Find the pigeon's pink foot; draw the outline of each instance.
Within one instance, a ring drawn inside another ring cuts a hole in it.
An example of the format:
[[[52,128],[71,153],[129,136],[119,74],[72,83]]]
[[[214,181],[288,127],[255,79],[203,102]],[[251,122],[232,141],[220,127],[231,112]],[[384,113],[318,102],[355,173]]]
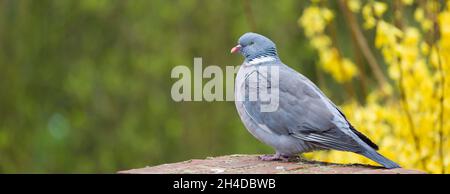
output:
[[[298,156],[288,156],[277,153],[276,154],[270,155],[263,155],[258,157],[263,161],[282,161],[287,162],[298,159]]]
[[[281,160],[281,156],[278,154],[274,154],[272,155],[265,155],[259,156],[259,159],[263,161],[277,161]]]

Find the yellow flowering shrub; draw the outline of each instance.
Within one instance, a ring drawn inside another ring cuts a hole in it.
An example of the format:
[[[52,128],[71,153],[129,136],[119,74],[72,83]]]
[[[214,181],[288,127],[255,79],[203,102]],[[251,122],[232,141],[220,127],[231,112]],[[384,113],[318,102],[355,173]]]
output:
[[[311,41],[311,45],[318,51],[320,59],[319,58],[319,63],[323,70],[332,75],[335,80],[342,83],[350,80],[357,75],[357,69],[351,60],[346,58],[341,55],[336,47],[332,45],[331,39],[326,35],[325,31],[326,25],[330,23],[333,19],[334,15],[332,11],[328,8],[319,6],[318,3],[320,1],[315,1],[314,5],[309,7],[304,10],[302,17],[298,21],[300,25],[304,27],[305,34]]]
[[[447,78],[450,73],[450,3],[447,1],[443,4],[438,1],[425,1],[418,3],[411,0],[396,1],[401,7],[413,10],[410,16],[406,13],[396,9],[392,3],[370,0],[349,0],[344,2],[351,14],[362,17],[360,27],[365,32],[372,31],[376,34],[373,39],[367,39],[368,44],[373,44],[375,48],[372,52],[379,52],[382,58],[377,59],[382,69],[386,71],[385,75],[389,81],[382,87],[374,88],[367,94],[365,103],[361,104],[355,99],[351,99],[340,106],[352,124],[379,145],[381,154],[399,163],[403,168],[419,169],[433,173],[450,173],[450,142],[448,138],[450,134],[450,82]],[[317,0],[304,10],[299,20],[299,25],[304,28],[306,37],[310,39],[311,45],[318,52],[320,67],[337,81],[341,83],[351,81],[354,77],[359,76],[357,67],[351,60],[340,55],[339,49],[335,48],[326,31],[327,26],[337,14],[325,6],[328,4]],[[361,163],[376,164],[370,160],[356,154],[336,151],[324,151],[306,154],[307,157],[318,160],[343,163]],[[384,87],[393,92],[386,93],[380,90]],[[387,12],[393,13],[393,17],[386,17]],[[404,22],[409,16],[413,21]],[[305,30],[313,25],[314,29]],[[395,13],[405,17],[396,17]]]

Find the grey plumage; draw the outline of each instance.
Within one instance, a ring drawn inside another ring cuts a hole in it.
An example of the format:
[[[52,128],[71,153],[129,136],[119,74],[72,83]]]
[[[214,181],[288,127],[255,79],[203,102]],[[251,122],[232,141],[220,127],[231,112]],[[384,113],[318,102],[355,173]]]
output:
[[[239,45],[233,48],[232,52],[237,50],[246,58],[237,75],[235,85],[236,100],[236,107],[243,123],[250,133],[261,141],[276,149],[276,155],[268,159],[278,159],[284,157],[294,156],[301,153],[324,149],[332,149],[357,153],[365,156],[388,168],[398,168],[398,165],[376,152],[377,146],[368,138],[354,128],[335,104],[330,101],[309,79],[282,63],[277,54],[275,44],[264,36],[254,33],[246,33],[239,40]],[[278,108],[274,111],[270,112],[261,111],[261,106],[264,102],[260,100],[249,100],[249,93],[258,91],[264,87],[269,91],[278,90],[279,94]],[[278,83],[271,83],[267,75],[277,76]],[[270,74],[270,68],[278,68],[278,74]]]

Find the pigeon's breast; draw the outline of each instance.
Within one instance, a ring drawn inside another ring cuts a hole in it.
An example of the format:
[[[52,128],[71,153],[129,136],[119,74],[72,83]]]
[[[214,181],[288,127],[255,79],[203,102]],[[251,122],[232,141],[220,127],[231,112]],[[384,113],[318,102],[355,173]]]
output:
[[[241,119],[248,131],[254,136],[261,141],[265,142],[264,139],[263,134],[259,133],[258,125],[245,110],[244,103],[246,92],[246,87],[245,83],[246,81],[246,77],[250,75],[252,72],[256,71],[256,67],[244,63],[239,69],[239,70],[236,77],[235,84],[235,102],[236,108]]]

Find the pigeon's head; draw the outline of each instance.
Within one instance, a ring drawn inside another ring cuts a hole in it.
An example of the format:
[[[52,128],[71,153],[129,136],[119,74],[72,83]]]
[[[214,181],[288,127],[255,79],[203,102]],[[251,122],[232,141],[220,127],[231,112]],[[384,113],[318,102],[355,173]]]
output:
[[[275,44],[269,39],[266,37],[262,35],[256,33],[248,32],[243,35],[239,38],[238,45],[234,47],[231,49],[231,53],[234,53],[239,52],[245,57],[247,61],[260,57],[266,57],[270,56],[277,57],[277,53]]]

